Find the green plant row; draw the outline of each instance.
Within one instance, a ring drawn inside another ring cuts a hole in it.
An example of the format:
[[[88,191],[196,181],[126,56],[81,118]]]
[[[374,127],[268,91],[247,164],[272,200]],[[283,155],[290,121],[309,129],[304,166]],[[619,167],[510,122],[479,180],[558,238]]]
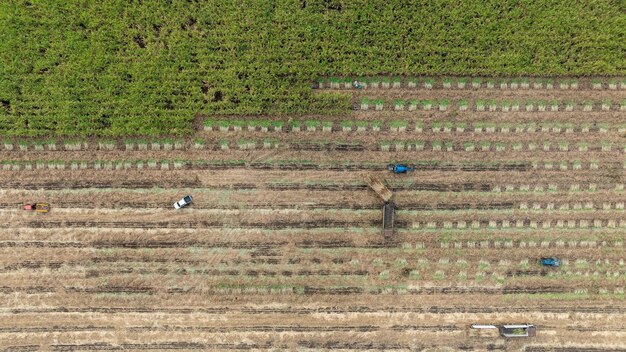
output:
[[[442,100],[438,100],[396,99],[392,101],[386,101],[382,99],[361,98],[358,108],[361,110],[383,110],[386,105],[395,110],[436,110],[445,111],[452,108],[455,108],[460,111],[470,110],[475,111],[503,111],[507,112],[520,111],[588,111],[604,111],[617,110],[626,111],[626,100],[617,103],[608,99],[600,101],[590,101],[592,100],[577,102],[571,101],[519,100],[506,101],[490,100],[473,100],[475,101],[461,100],[451,101],[446,99]]]
[[[497,132],[511,133],[532,132],[568,132],[581,132],[585,133],[594,132],[626,132],[626,124],[595,123],[546,122],[511,123],[485,122],[476,122],[472,123],[445,121],[436,121],[429,124],[421,121],[395,119],[390,121],[374,120],[345,120],[340,122],[324,120],[316,120],[275,122],[274,128],[268,128],[268,132],[275,131],[324,131],[325,126],[326,130],[337,131],[358,131],[403,130],[421,132],[430,130],[434,132]],[[245,124],[233,123],[227,120],[212,120],[205,125],[205,131],[263,131],[255,127],[247,128],[242,128]],[[202,140],[197,140],[200,145]]]
[[[317,80],[319,88],[338,88],[354,89],[355,81],[364,88],[422,88],[426,89],[441,88],[447,89],[451,88],[462,89],[479,88],[502,89],[596,89],[607,89],[611,90],[626,89],[626,78],[595,78],[581,82],[579,79],[571,78],[505,78],[467,77],[419,77],[380,76],[376,77],[335,77],[321,78]]]
[[[621,144],[608,141],[601,141],[597,143],[591,142],[583,142],[571,143],[568,141],[557,141],[553,140],[539,141],[496,142],[490,141],[462,142],[435,140],[430,141],[414,140],[395,140],[391,141],[381,141],[379,145],[382,151],[389,151],[393,145],[395,151],[408,150],[422,151],[422,150],[445,151],[494,151],[499,152],[522,151],[558,151],[562,152],[571,151],[585,152],[592,151],[612,151],[626,153],[626,144]],[[574,169],[579,169],[583,166],[580,161],[576,161],[572,164]]]
[[[524,141],[507,142],[477,141],[459,142],[435,140],[428,141],[418,140],[385,140],[378,143],[382,151],[389,151],[392,144],[395,151],[404,150],[411,150],[420,151],[424,150],[443,151],[494,151],[498,152],[513,151],[556,151],[565,152],[569,151],[588,152],[626,152],[626,145],[610,141],[588,142],[583,141],[574,143],[566,140]],[[305,140],[293,142],[286,141],[276,138],[268,138],[260,140],[254,139],[220,140],[216,143],[211,141],[197,140],[193,143],[193,148],[198,150],[215,148],[224,150],[237,149],[270,149],[279,148],[313,150],[317,149],[324,150],[328,149],[339,150],[373,150],[360,141],[348,140],[344,141],[338,140]],[[140,148],[136,149],[126,144],[126,150],[148,150]],[[5,150],[13,150],[11,145],[4,144]],[[156,147],[150,150],[172,150]]]
[[[317,120],[285,122],[285,127],[276,122],[276,126],[281,126],[279,131],[339,131],[346,132],[385,131],[410,132],[461,133],[465,132],[484,133],[601,133],[615,132],[622,133],[626,132],[626,124],[617,125],[606,123],[586,123],[578,124],[567,122],[538,122],[516,123],[478,122],[469,123],[448,121],[436,121],[429,123],[411,120],[397,119],[388,121],[374,120],[348,120],[339,122],[333,121]],[[35,151],[90,150],[183,150],[187,149],[188,140],[180,139],[160,139],[150,140],[128,139],[119,141],[115,140],[98,140],[90,142],[84,142],[61,140],[34,140],[6,139],[0,142],[0,150],[17,151]],[[210,140],[196,138],[190,141],[191,148],[198,149],[204,149],[210,145]],[[227,121],[217,121],[222,128],[214,131],[236,131],[235,127]],[[278,144],[279,140],[275,138],[265,138],[262,143],[268,143]]]
[[[268,166],[277,167],[286,166],[296,168],[305,168],[309,167],[321,169],[330,169],[341,168],[371,170],[385,170],[388,162],[377,163],[369,162],[340,161],[334,162],[316,162],[304,159],[268,160],[261,162],[248,163],[244,160],[239,159],[213,160],[193,160],[177,159],[173,160],[139,159],[130,159],[128,160],[37,160],[33,161],[21,160],[1,160],[0,164],[9,165],[6,169],[12,170],[16,168],[31,169],[35,168],[39,165],[43,168],[51,168],[46,165],[53,165],[53,168],[66,168],[74,164],[88,164],[87,168],[102,168],[102,165],[122,165],[121,169],[126,167],[123,165],[143,163],[145,165],[155,164],[168,165],[177,163],[194,167],[245,167]],[[404,161],[419,167],[441,167],[445,168],[456,167],[504,167],[528,164],[525,160],[521,162],[510,160],[503,162],[471,161],[450,163],[440,160],[417,160],[415,161]],[[565,161],[559,163],[548,161],[532,161],[531,166],[538,168],[548,165],[554,166],[565,165],[570,168],[577,162]],[[582,163],[596,169],[600,165],[597,161],[586,161]]]

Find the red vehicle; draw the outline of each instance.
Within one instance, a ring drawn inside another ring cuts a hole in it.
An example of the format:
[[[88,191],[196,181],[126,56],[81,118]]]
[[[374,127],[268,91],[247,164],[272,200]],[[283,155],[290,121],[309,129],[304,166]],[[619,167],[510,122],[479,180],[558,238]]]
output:
[[[47,213],[50,209],[50,205],[47,203],[34,203],[32,204],[27,204],[23,206],[24,211],[25,210],[34,211],[43,213]]]

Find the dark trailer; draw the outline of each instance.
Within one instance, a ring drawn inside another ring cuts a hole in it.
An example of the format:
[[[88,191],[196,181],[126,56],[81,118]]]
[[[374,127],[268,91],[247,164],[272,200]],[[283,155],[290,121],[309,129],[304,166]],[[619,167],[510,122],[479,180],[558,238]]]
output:
[[[393,201],[385,202],[383,209],[383,233],[385,238],[390,238],[393,236],[394,228],[395,206],[395,204]]]

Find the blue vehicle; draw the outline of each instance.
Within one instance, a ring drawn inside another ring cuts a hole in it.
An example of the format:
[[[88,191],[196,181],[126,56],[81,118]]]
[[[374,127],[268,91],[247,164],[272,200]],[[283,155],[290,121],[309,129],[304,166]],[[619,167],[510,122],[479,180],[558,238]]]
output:
[[[394,172],[392,173],[399,174],[406,173],[409,171],[414,171],[415,169],[406,165],[402,164],[389,164],[387,168],[388,170]]]
[[[561,263],[562,262],[558,259],[554,257],[542,257],[540,260],[540,264],[544,266],[557,267],[559,267]]]

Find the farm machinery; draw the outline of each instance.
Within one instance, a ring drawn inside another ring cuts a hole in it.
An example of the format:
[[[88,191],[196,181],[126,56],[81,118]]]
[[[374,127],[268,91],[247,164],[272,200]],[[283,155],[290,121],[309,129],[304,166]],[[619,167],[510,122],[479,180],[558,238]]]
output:
[[[469,337],[503,337],[507,338],[526,337],[532,337],[536,336],[536,327],[531,324],[507,324],[498,326],[492,325],[486,325],[472,324],[469,330]]]
[[[47,203],[31,203],[33,204],[29,204],[23,205],[23,210],[33,211],[41,213],[45,213],[49,212],[51,206]]]
[[[363,84],[362,84],[356,80],[352,82],[352,86],[356,89],[362,89],[364,88]]]
[[[553,267],[558,267],[561,265],[561,261],[557,258],[553,257],[544,257],[540,258],[539,262],[542,266]]]
[[[401,174],[406,173],[410,171],[415,171],[415,168],[404,164],[391,164],[387,166],[387,170],[392,172],[395,174]]]
[[[381,180],[370,175],[367,180],[368,184],[384,202],[383,209],[383,234],[385,238],[390,238],[393,236],[394,228],[395,208],[396,210],[395,202],[392,201],[393,194],[384,184]]]

